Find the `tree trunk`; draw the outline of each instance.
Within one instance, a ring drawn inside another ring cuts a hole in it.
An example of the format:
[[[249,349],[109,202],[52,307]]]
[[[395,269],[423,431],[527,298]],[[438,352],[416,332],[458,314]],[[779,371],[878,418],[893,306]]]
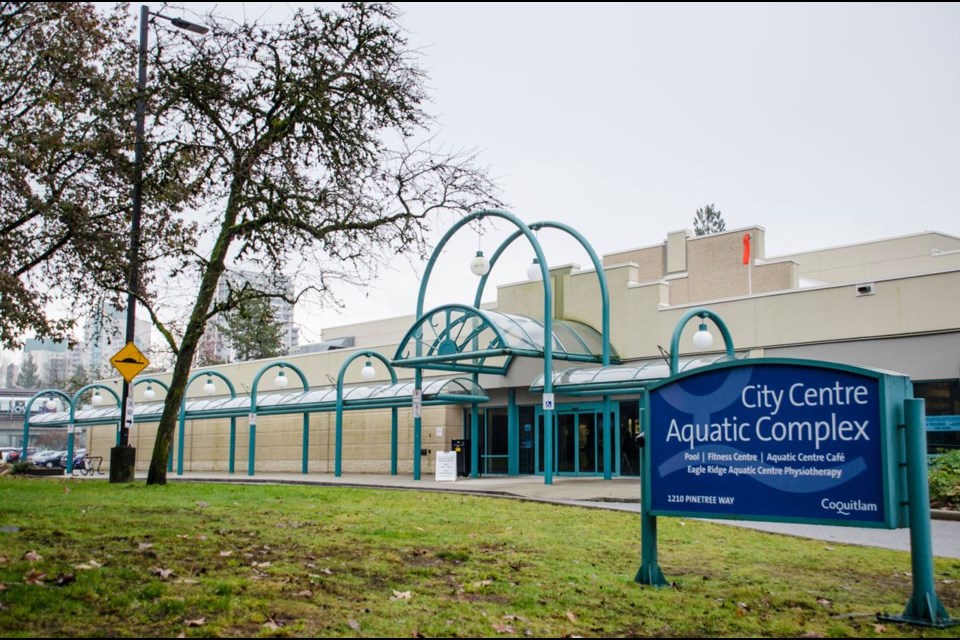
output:
[[[219,236],[202,276],[199,291],[176,358],[174,368],[159,425],[147,478],[147,485],[165,484],[171,443],[178,423],[180,407],[185,394],[196,349],[205,329],[207,314],[213,300],[219,280],[225,269],[226,253],[233,238],[230,232],[236,219],[236,211],[231,202],[227,205]]]

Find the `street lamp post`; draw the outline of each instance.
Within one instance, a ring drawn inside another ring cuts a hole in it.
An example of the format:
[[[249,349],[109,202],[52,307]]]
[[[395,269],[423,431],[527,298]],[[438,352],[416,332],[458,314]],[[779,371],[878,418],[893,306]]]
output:
[[[176,27],[198,34],[208,33],[208,28],[177,18],[171,18],[150,12],[148,5],[142,5],[140,11],[140,21],[135,139],[134,178],[132,200],[128,290],[125,337],[126,343],[134,343],[136,318],[136,302],[139,295],[140,239],[145,126],[148,34],[150,15],[167,20]],[[135,449],[129,446],[129,432],[133,422],[133,403],[130,383],[124,382],[122,390],[119,443],[111,452],[110,482],[130,482],[134,480]]]

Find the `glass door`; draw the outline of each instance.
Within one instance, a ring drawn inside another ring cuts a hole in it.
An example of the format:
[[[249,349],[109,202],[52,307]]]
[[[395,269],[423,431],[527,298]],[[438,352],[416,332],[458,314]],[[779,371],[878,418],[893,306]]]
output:
[[[604,446],[603,439],[603,415],[601,403],[590,403],[583,405],[559,405],[554,414],[553,434],[554,444],[553,468],[556,473],[566,475],[595,475],[603,473]],[[536,412],[536,430],[535,447],[536,473],[542,474],[544,465],[544,418],[542,409],[538,408]],[[617,405],[611,405],[611,426],[616,425]],[[614,456],[612,463],[617,462]],[[615,445],[615,450],[620,448]]]

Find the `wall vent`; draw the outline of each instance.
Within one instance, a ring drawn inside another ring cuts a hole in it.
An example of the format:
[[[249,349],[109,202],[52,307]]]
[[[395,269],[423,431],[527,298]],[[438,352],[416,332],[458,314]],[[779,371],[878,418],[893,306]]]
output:
[[[874,283],[862,283],[855,285],[856,294],[859,298],[861,296],[867,296],[876,294]]]

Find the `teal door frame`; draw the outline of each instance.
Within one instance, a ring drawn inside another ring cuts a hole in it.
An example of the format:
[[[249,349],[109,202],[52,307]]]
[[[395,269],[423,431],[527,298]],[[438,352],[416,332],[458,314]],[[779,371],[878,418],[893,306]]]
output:
[[[614,465],[611,475],[620,476],[620,438],[612,436],[607,440],[603,431],[605,402],[601,401],[557,404],[552,414],[553,430],[552,446],[553,460],[550,467],[559,475],[590,476],[604,476],[604,460],[611,459]],[[559,472],[558,452],[560,448],[557,434],[558,420],[561,415],[591,414],[595,416],[593,434],[593,449],[592,453],[596,470],[580,473],[579,447],[574,447],[574,472]],[[544,435],[543,410],[538,405],[535,410],[534,429],[534,462],[536,475],[543,474],[540,450]],[[607,403],[611,414],[609,422],[611,429],[619,429],[619,403]],[[603,455],[597,456],[598,450],[607,441],[611,441],[613,451],[604,450]]]

